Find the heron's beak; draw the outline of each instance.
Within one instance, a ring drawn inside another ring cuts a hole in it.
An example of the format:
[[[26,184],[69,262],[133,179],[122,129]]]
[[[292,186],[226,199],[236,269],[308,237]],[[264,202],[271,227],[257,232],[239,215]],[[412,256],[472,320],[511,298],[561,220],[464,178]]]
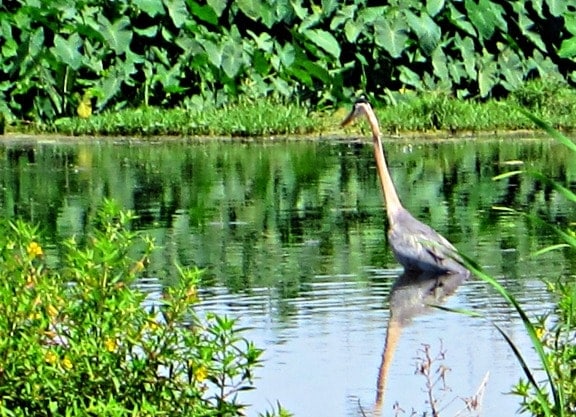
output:
[[[340,126],[343,127],[345,127],[351,123],[355,119],[357,115],[356,109],[355,106],[345,119],[341,122]]]

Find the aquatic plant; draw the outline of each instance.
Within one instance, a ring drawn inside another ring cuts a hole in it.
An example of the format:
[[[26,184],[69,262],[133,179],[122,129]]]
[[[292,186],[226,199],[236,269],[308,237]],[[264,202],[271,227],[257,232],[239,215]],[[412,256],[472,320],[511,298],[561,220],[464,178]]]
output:
[[[505,287],[472,261],[467,260],[467,264],[475,275],[493,287],[515,310],[520,317],[539,359],[540,364],[547,378],[543,383],[536,377],[535,370],[529,367],[521,350],[499,326],[495,325],[510,347],[523,369],[526,380],[522,380],[513,388],[513,392],[522,398],[521,409],[537,417],[559,417],[573,415],[576,410],[576,390],[573,383],[576,370],[576,340],[574,336],[576,328],[576,283],[572,280],[547,282],[548,288],[557,300],[556,308],[548,314],[535,318],[530,318],[522,306]],[[576,234],[569,225],[566,230],[548,223],[537,216],[507,207],[495,209],[510,211],[529,218],[533,221],[550,228],[564,242],[543,248],[533,255],[537,256],[552,250],[566,249],[571,251],[576,250]],[[571,202],[576,203],[576,194],[567,187],[549,179],[539,172],[527,170],[509,172],[493,178],[498,181],[516,175],[528,175],[540,181],[544,181],[552,185],[557,192]],[[520,109],[521,113],[576,155],[576,144],[538,117],[526,110]]]

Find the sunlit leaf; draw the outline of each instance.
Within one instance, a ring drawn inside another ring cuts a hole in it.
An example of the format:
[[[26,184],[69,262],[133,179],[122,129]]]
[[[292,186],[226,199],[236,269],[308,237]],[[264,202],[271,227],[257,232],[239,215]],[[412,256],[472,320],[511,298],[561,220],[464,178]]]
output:
[[[331,55],[335,58],[339,58],[341,53],[340,45],[334,36],[330,32],[320,29],[316,29],[312,30],[309,30],[304,33],[307,38],[313,43],[318,46]]]
[[[210,24],[214,25],[218,25],[218,15],[214,9],[208,5],[200,5],[196,2],[192,2],[188,4],[190,4],[191,12],[194,16]]]
[[[464,31],[469,35],[473,37],[477,37],[477,33],[473,26],[466,15],[460,12],[452,3],[448,3],[448,8],[450,12],[450,22],[460,29]]]
[[[433,17],[437,15],[443,8],[445,3],[445,0],[427,0],[426,5],[426,10],[429,15]]]
[[[139,9],[143,11],[151,17],[154,17],[158,15],[163,15],[165,11],[163,5],[162,0],[133,0],[134,5],[136,5]]]
[[[567,248],[571,248],[571,246],[567,244],[555,244],[557,245],[552,245],[544,248],[533,253],[532,255],[533,257],[537,257],[542,255],[553,251]]]
[[[334,10],[338,7],[339,7],[339,1],[337,0],[321,0],[322,10],[325,15],[331,15]]]
[[[228,77],[233,78],[236,76],[242,66],[243,62],[242,55],[242,50],[236,46],[238,45],[232,41],[228,41],[223,47],[221,57],[222,55],[222,68]]]
[[[241,11],[248,17],[253,20],[257,22],[260,18],[260,10],[263,5],[261,0],[237,0],[236,3]]]
[[[186,5],[185,0],[163,0],[166,7],[169,15],[175,27],[180,28],[186,21],[188,17],[188,11]]]
[[[67,39],[57,34],[54,38],[54,47],[51,49],[55,56],[59,58],[64,63],[74,70],[76,70],[82,65],[82,55],[79,51],[82,44],[82,41],[77,33],[73,34]]]
[[[344,28],[344,32],[347,40],[348,42],[352,43],[356,42],[357,38],[361,34],[363,29],[364,29],[364,25],[359,23],[358,21],[350,20],[348,20],[345,24]]]
[[[568,39],[563,40],[560,47],[558,51],[558,55],[561,57],[566,58],[572,58],[576,56],[576,36],[573,37]]]
[[[109,47],[115,51],[117,55],[124,53],[129,49],[133,34],[133,31],[127,29],[130,25],[130,19],[126,16],[119,19],[112,24],[110,22],[104,15],[98,15],[98,22],[100,26],[100,31],[104,38],[107,42]]]
[[[507,30],[507,23],[503,16],[504,16],[504,10],[501,6],[488,0],[481,0],[477,3],[473,0],[465,0],[465,5],[470,20],[481,35],[483,39],[487,40],[491,38],[497,27],[503,31]]]
[[[497,82],[498,67],[496,63],[492,61],[491,62],[489,57],[483,61],[478,71],[478,83],[481,97],[487,97],[490,93]]]
[[[550,14],[552,14],[552,16],[557,17],[561,16],[567,11],[568,7],[568,5],[573,4],[570,0],[570,3],[569,2],[568,0],[547,0],[546,2],[550,11]]]
[[[446,55],[440,46],[433,51],[431,58],[434,71],[434,75],[438,77],[441,80],[446,81],[450,79],[449,75]]]
[[[44,46],[44,27],[39,27],[30,35],[28,49],[30,56],[35,56],[41,52]]]
[[[228,0],[207,0],[206,2],[208,6],[210,6],[214,11],[217,16],[220,17],[227,6]]]
[[[417,36],[419,41],[419,45],[426,55],[431,55],[437,46],[441,36],[441,32],[440,28],[427,13],[423,13],[419,16],[406,9],[405,14],[407,22],[410,28]]]
[[[407,31],[408,28],[404,22],[400,19],[395,19],[391,21],[383,17],[382,17],[376,21],[374,25],[375,35],[375,41],[377,45],[384,48],[392,58],[397,58],[401,56],[405,49],[408,38]]]
[[[516,171],[512,171],[503,173],[493,177],[492,180],[495,181],[496,181],[519,175],[523,173],[525,171],[517,170]]]

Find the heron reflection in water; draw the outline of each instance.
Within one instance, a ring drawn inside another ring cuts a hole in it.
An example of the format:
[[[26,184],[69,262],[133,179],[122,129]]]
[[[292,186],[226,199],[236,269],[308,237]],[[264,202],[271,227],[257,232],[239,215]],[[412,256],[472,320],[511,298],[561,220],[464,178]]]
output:
[[[391,290],[389,301],[390,309],[390,317],[378,375],[375,406],[375,416],[380,414],[384,400],[388,372],[403,328],[410,324],[414,317],[423,314],[432,310],[431,305],[438,305],[444,302],[447,297],[453,294],[456,290],[469,276],[468,271],[439,274],[428,271],[422,271],[406,270],[395,282]]]
[[[370,104],[365,98],[362,97],[355,102],[352,111],[340,125],[346,126],[358,117],[365,116],[371,128],[376,163],[379,177],[384,194],[389,225],[388,240],[395,257],[405,270],[426,271],[442,274],[447,273],[467,273],[466,268],[460,263],[456,248],[445,238],[430,227],[413,217],[401,203],[387,166],[385,155],[381,140],[381,135],[378,121]]]

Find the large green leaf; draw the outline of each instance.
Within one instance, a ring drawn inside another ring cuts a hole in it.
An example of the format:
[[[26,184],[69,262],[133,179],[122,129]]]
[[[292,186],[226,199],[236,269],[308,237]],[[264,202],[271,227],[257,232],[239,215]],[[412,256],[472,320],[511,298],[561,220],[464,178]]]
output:
[[[288,68],[289,67],[294,63],[296,54],[296,51],[293,45],[289,43],[287,43],[282,47],[278,47],[278,55],[284,67]]]
[[[130,25],[130,21],[128,17],[124,16],[116,21],[112,24],[104,15],[98,15],[98,21],[101,33],[108,45],[118,55],[125,53],[130,47],[130,43],[132,39],[133,33],[131,30],[127,29]]]
[[[357,5],[348,5],[340,8],[332,19],[330,23],[330,30],[334,31],[338,29],[343,23],[347,23],[353,20],[357,9]]]
[[[312,29],[304,32],[304,35],[313,43],[331,55],[335,58],[339,59],[341,52],[340,45],[336,39],[330,32],[320,29]]]
[[[365,28],[364,24],[358,20],[348,20],[344,26],[344,32],[346,39],[349,43],[355,43],[358,37],[363,31]]]
[[[233,78],[237,75],[241,68],[243,64],[243,60],[242,49],[235,41],[230,40],[224,44],[222,50],[222,68],[225,73],[229,78]]]
[[[534,21],[527,16],[526,12],[523,7],[518,13],[518,25],[521,30],[522,34],[532,41],[541,51],[546,51],[546,46],[543,41],[540,33],[536,29]]]
[[[450,82],[450,77],[447,64],[447,58],[445,53],[441,47],[437,47],[433,52],[431,56],[432,60],[432,64],[434,71],[434,75],[439,78],[443,82]]]
[[[524,78],[524,72],[521,58],[518,55],[515,51],[508,47],[505,47],[500,53],[498,57],[498,62],[501,73],[504,77],[505,81],[503,84],[509,92],[517,89],[522,85]]]
[[[461,53],[462,59],[463,64],[467,74],[470,79],[475,79],[477,74],[476,69],[476,58],[474,50],[474,43],[471,37],[466,37],[463,39],[458,36],[455,39],[455,44],[459,49]]]
[[[477,33],[474,27],[468,19],[466,15],[460,12],[453,4],[449,3],[448,5],[449,13],[449,19],[452,24],[458,28],[462,30],[472,37],[476,37]]]
[[[168,13],[172,21],[176,28],[180,28],[185,23],[188,18],[189,14],[186,5],[185,0],[164,0],[164,3],[168,11]]]
[[[478,70],[478,84],[480,92],[480,97],[487,97],[491,92],[493,88],[497,83],[498,68],[497,63],[493,61],[491,57],[485,57]]]
[[[390,21],[382,16],[374,22],[375,38],[375,43],[379,46],[384,48],[392,58],[397,58],[401,56],[405,49],[408,38],[407,32],[408,28],[405,22],[401,19],[397,18]]]
[[[220,68],[222,61],[222,55],[220,50],[216,44],[211,41],[207,40],[203,42],[204,51],[205,50],[209,60],[215,67]]]
[[[328,16],[332,14],[339,6],[339,1],[337,0],[321,0],[322,11],[325,16]]]
[[[507,31],[507,23],[504,17],[504,9],[499,5],[488,0],[479,0],[479,4],[472,0],[465,0],[465,5],[469,18],[483,39],[487,40],[491,38],[497,28],[501,29],[503,31]]]
[[[427,0],[426,5],[426,10],[429,15],[433,17],[437,15],[443,8],[445,3],[445,0]]]
[[[218,25],[218,16],[214,9],[208,5],[200,5],[194,1],[189,2],[191,10],[192,15],[199,19],[203,20],[203,21],[213,25]]]
[[[419,45],[427,56],[431,55],[436,48],[439,42],[441,36],[441,32],[440,28],[426,12],[423,12],[419,17],[407,9],[404,13],[405,14],[408,25],[417,36],[419,40]]]
[[[260,18],[260,10],[262,6],[262,0],[237,0],[236,3],[241,11],[248,17],[253,20],[257,22]]]
[[[44,46],[44,42],[45,38],[44,33],[44,27],[38,27],[30,36],[29,40],[28,51],[31,57],[37,56],[42,50]]]
[[[154,17],[158,15],[163,15],[165,12],[162,0],[133,0],[134,5],[138,7],[139,9],[143,11],[151,17]]]
[[[554,17],[558,17],[563,15],[568,9],[569,4],[573,6],[574,4],[573,0],[548,0],[545,2],[549,5],[548,6],[550,12]]]
[[[220,17],[227,6],[228,0],[207,0],[206,2],[208,6],[210,6],[214,11],[218,17]]]
[[[576,57],[576,36],[573,37],[568,39],[563,40],[561,44],[559,51],[558,49],[558,54],[560,57],[567,58],[571,58]]]
[[[78,51],[82,45],[82,41],[77,33],[73,33],[68,39],[56,34],[54,38],[54,47],[50,49],[56,57],[65,64],[69,66],[71,69],[76,70],[82,65],[82,54]]]

